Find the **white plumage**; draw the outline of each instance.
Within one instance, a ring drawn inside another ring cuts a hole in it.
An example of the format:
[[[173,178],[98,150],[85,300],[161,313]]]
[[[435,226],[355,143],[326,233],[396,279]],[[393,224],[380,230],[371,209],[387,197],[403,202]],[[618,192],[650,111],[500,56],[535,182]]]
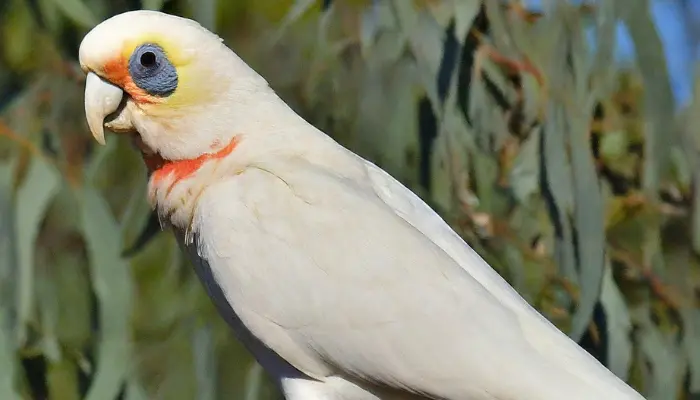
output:
[[[129,98],[118,120],[130,122],[147,145],[170,161],[191,149],[236,141],[235,149],[224,157],[211,157],[183,180],[169,174],[163,179],[150,178],[149,197],[164,219],[168,219],[220,312],[269,373],[279,379],[286,397],[292,400],[446,399],[457,400],[542,400],[643,399],[639,395],[533,309],[433,211],[413,193],[375,165],[350,152],[295,114],[254,71],[204,29],[174,17],[152,12],[134,12],[112,18],[90,32],[81,46],[81,63],[86,71],[103,77],[93,85],[111,85],[99,66],[121,47],[91,52],[100,37],[112,35],[110,42],[119,43],[120,26],[140,27],[129,32],[129,38],[172,30],[182,37],[209,41],[199,49],[183,38],[182,47],[207,63],[236,66],[238,75],[211,83],[222,94],[204,104],[179,104],[178,113],[156,112]],[[192,128],[190,113],[204,113],[214,121]],[[86,88],[93,100],[99,88]],[[204,66],[193,61],[195,71],[206,71]],[[224,76],[215,64],[211,75]]]

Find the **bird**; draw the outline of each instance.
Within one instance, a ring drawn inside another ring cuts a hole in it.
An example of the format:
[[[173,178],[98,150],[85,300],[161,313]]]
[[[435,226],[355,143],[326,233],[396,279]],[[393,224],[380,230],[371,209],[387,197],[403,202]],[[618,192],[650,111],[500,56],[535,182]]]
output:
[[[95,141],[105,144],[105,129],[134,141],[149,172],[146,199],[187,255],[204,288],[233,333],[277,384],[285,398],[292,400],[444,399],[449,400],[638,400],[644,398],[583,349],[529,304],[456,233],[445,221],[418,196],[383,169],[346,148],[296,113],[263,78],[230,48],[221,37],[190,19],[156,11],[139,10],[113,15],[87,31],[79,46],[79,64],[85,75],[85,119]]]

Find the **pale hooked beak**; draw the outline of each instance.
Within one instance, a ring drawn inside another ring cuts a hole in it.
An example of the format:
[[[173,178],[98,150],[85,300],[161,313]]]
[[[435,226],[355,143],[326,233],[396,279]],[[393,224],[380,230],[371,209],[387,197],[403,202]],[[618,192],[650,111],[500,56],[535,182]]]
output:
[[[94,72],[89,72],[86,79],[85,94],[85,110],[87,122],[92,134],[96,141],[102,145],[105,145],[104,126],[104,121],[107,116],[117,111],[124,95],[123,90],[98,76]]]

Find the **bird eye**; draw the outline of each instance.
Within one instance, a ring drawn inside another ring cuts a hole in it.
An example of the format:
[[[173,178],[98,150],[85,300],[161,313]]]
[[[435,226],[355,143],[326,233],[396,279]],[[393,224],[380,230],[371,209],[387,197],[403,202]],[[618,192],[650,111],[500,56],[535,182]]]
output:
[[[150,68],[156,65],[156,56],[154,52],[148,51],[146,51],[140,55],[140,61],[141,65],[147,68]]]
[[[132,54],[128,65],[129,73],[134,83],[149,94],[154,96],[163,97],[168,96],[176,90],[178,85],[178,75],[175,67],[168,58],[167,54],[161,46],[153,43],[146,43],[136,48]]]

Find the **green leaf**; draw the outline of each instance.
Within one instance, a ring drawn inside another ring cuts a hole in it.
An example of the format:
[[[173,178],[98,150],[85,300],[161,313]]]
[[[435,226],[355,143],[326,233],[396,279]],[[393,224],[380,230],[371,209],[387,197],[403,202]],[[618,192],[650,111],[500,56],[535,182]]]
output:
[[[392,5],[400,27],[408,39],[409,45],[418,65],[420,79],[433,107],[439,107],[440,102],[438,96],[436,80],[443,54],[443,41],[445,35],[443,29],[431,14],[424,10],[420,11],[416,9],[412,2],[400,0],[393,0]]]
[[[647,373],[645,381],[645,395],[648,400],[666,400],[678,398],[678,394],[687,365],[682,352],[675,344],[676,338],[663,334],[651,321],[648,316],[640,317],[640,320],[637,337],[640,345],[640,350],[645,360],[646,364],[652,367]],[[643,308],[638,312],[646,312]]]
[[[684,323],[684,330],[683,347],[688,356],[690,377],[689,388],[691,393],[700,393],[700,346],[697,345],[700,343],[700,310],[693,308],[687,308],[681,312]]]
[[[47,377],[47,384],[49,392],[49,399],[80,400],[80,390],[78,380],[78,370],[77,366],[71,359],[66,357],[59,362],[53,362],[49,363]]]
[[[455,32],[458,40],[463,43],[467,34],[480,10],[482,4],[481,0],[458,0],[454,2]]]
[[[88,28],[92,28],[99,22],[99,18],[96,17],[88,6],[80,0],[55,0],[56,6],[68,17],[83,27]]]
[[[578,340],[585,332],[590,322],[601,288],[604,266],[605,237],[603,201],[593,157],[591,153],[588,138],[589,118],[579,118],[570,114],[570,123],[569,138],[573,171],[574,193],[576,200],[574,210],[574,222],[577,235],[576,245],[578,250],[579,292],[578,307],[573,317],[571,335],[574,340]]]
[[[602,306],[605,311],[608,342],[607,350],[608,354],[606,365],[611,371],[621,379],[626,381],[628,378],[628,373],[632,357],[632,344],[630,337],[632,326],[628,308],[622,294],[614,281],[612,274],[612,268],[608,259],[606,261],[600,298]]]
[[[101,146],[96,146],[95,150],[87,166],[85,167],[84,171],[85,181],[93,181],[94,179],[101,170],[100,168],[107,159],[109,155],[117,149],[117,140],[108,140],[105,145]]]
[[[271,43],[276,44],[283,36],[289,27],[296,22],[308,11],[316,4],[316,0],[295,0],[277,29],[272,39]]]
[[[600,153],[602,158],[606,160],[614,160],[619,158],[626,154],[629,142],[626,131],[622,130],[615,130],[617,131],[605,132],[602,136],[600,146]]]
[[[511,170],[509,181],[515,198],[522,204],[526,204],[532,195],[538,192],[539,187],[540,171],[539,155],[541,135],[541,128],[532,129],[528,137],[522,145]]]
[[[264,372],[261,366],[256,362],[251,365],[251,366],[246,377],[245,382],[245,391],[244,400],[257,400],[261,399],[261,391],[263,384],[263,374]]]
[[[36,291],[41,327],[41,345],[44,354],[49,362],[56,363],[60,361],[62,356],[57,334],[59,313],[58,290],[50,272],[44,268],[36,272]],[[44,257],[44,262],[48,257]],[[51,265],[47,262],[44,263]]]
[[[560,236],[555,237],[555,259],[561,274],[567,279],[574,283],[578,282],[571,227],[569,216],[573,208],[573,192],[571,167],[566,157],[565,132],[565,114],[561,107],[555,104],[550,104],[547,120],[545,122],[543,132],[542,165],[545,181],[551,193],[551,205],[552,211],[550,217],[559,222],[561,229]]]
[[[122,245],[119,225],[112,215],[108,205],[105,200],[93,187],[85,186],[82,192],[82,207],[81,219],[84,237],[86,241],[91,271],[92,285],[97,296],[99,307],[99,343],[97,349],[97,364],[95,378],[86,396],[88,400],[114,399],[121,389],[131,365],[130,361],[131,357],[130,322],[134,290],[132,286],[129,264],[120,257]]]
[[[211,31],[216,31],[216,0],[190,0],[190,7],[192,11],[192,18],[200,23],[204,27]]]
[[[362,53],[366,59],[373,48],[375,53],[382,51],[381,47],[385,48],[386,60],[393,60],[398,59],[407,42],[404,34],[398,29],[397,22],[389,2],[379,2],[373,1],[362,13],[360,21],[360,41]],[[379,42],[383,40],[385,43],[380,47]]]
[[[673,120],[675,101],[669,79],[663,45],[651,17],[649,0],[639,0],[619,9],[622,19],[626,25],[636,50],[636,61],[644,82],[644,119],[647,123],[644,130],[645,138],[645,159],[643,177],[643,187],[651,200],[658,197],[657,191],[662,180],[668,171],[668,159],[670,146],[675,139],[673,130],[669,130],[669,121]]]
[[[12,219],[13,212],[12,195],[13,178],[16,165],[13,161],[0,163],[0,399],[21,399],[15,388],[15,383],[17,379],[17,359],[14,351],[13,332],[11,323],[12,307],[13,267],[16,263],[17,257],[15,243],[14,226]]]
[[[143,0],[141,1],[142,7],[142,9],[149,10],[153,10],[160,11],[162,8],[165,2],[165,0]]]
[[[451,170],[449,165],[451,161],[447,141],[446,135],[440,135],[433,141],[431,160],[431,165],[430,169],[431,175],[430,179],[431,187],[430,197],[438,206],[445,210],[451,210],[453,206],[454,196],[453,180]]]
[[[31,159],[27,174],[17,193],[16,200],[16,213],[15,226],[17,237],[18,261],[16,302],[18,319],[16,338],[21,345],[26,341],[26,324],[31,320],[35,294],[34,287],[35,244],[39,229],[50,203],[60,188],[61,180],[58,171],[42,157],[36,156]]]
[[[148,400],[149,398],[147,393],[140,383],[133,379],[129,383],[127,387],[126,394],[126,400]]]
[[[206,400],[215,400],[217,397],[216,389],[217,385],[216,378],[217,363],[212,328],[211,326],[205,325],[194,330],[192,351],[193,349],[194,366],[197,382],[197,399]]]

